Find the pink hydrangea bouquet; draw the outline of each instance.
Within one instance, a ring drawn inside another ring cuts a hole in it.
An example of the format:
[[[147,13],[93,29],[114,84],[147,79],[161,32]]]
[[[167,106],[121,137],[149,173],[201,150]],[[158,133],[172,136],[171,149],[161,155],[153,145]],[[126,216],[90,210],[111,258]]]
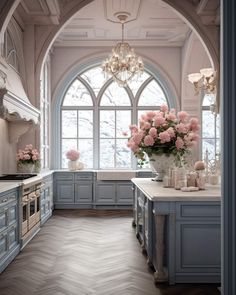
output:
[[[80,156],[80,152],[76,150],[72,149],[68,151],[67,150],[66,157],[66,158],[72,161],[74,161],[78,160]]]
[[[149,111],[145,114],[142,115],[139,121],[139,126],[135,125],[130,125],[129,128],[131,132],[131,136],[128,141],[127,146],[133,151],[135,156],[139,159],[139,164],[142,166],[145,162],[145,153],[147,156],[167,154],[168,155],[174,155],[176,164],[182,162],[184,157],[196,143],[198,139],[199,124],[197,118],[190,118],[188,113],[184,111],[181,111],[176,114],[175,108],[170,110],[167,105],[162,105],[158,111]]]
[[[36,171],[38,171],[40,167],[40,156],[38,150],[34,148],[32,144],[27,144],[24,149],[19,149],[17,155],[16,154],[17,163],[18,167],[25,164],[33,164],[35,167]]]

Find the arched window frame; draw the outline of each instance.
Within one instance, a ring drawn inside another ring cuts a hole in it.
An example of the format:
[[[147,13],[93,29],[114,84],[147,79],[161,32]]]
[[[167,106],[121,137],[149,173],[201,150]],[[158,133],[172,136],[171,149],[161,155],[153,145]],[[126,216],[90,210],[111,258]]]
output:
[[[100,66],[103,59],[100,57],[76,66],[69,70],[67,74],[65,74],[63,78],[56,88],[53,96],[52,137],[52,148],[54,152],[52,155],[52,169],[60,169],[61,161],[60,157],[61,153],[60,137],[61,131],[61,127],[60,123],[61,119],[60,112],[60,108],[68,87],[75,78],[93,67]],[[155,79],[160,87],[161,87],[164,93],[170,108],[175,108],[178,112],[179,108],[178,95],[175,88],[172,84],[169,78],[162,70],[158,72],[157,68],[150,63],[145,61],[145,71],[152,76],[154,77],[149,80]],[[137,106],[137,97],[144,87],[144,83],[135,96],[132,96],[131,92],[128,87],[126,90],[131,98],[133,104],[132,115],[132,124],[137,124],[137,111],[142,110],[146,111],[153,108],[149,107],[142,106]],[[99,117],[98,114],[99,110],[98,105],[99,98],[95,102],[94,122],[98,122]],[[131,169],[137,169],[137,160],[132,154],[132,165]],[[98,135],[94,133],[94,144],[99,142]],[[99,152],[97,143],[94,148],[94,154],[98,155]],[[94,160],[94,169],[99,169],[98,161]],[[100,89],[99,97],[102,95],[102,89],[104,90],[105,86]],[[107,83],[108,84],[114,80],[110,79]],[[159,109],[157,107],[153,107],[156,109]],[[136,100],[136,103],[133,101]]]

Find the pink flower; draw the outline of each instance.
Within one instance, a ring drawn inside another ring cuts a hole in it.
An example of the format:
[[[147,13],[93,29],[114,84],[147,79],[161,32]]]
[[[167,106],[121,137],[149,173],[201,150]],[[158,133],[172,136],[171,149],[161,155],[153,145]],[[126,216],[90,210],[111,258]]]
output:
[[[23,160],[30,160],[30,155],[26,154],[23,156]]]
[[[27,145],[26,144],[25,150],[31,150],[33,147],[33,145],[31,144]]]
[[[175,132],[173,127],[169,127],[166,131],[167,131],[171,138],[175,137]]]
[[[156,115],[155,111],[151,111],[147,112],[146,116],[148,120],[152,120],[155,116]]]
[[[184,123],[181,123],[177,124],[175,128],[176,128],[176,130],[180,133],[185,133],[189,130],[188,129],[187,125],[183,124]]]
[[[130,128],[131,134],[133,134],[135,133],[139,130],[138,129],[137,125],[129,125],[129,130]]]
[[[154,138],[158,137],[157,136],[157,129],[153,127],[149,130],[149,135],[150,135]]]
[[[138,133],[133,136],[133,140],[136,145],[139,145],[143,138],[143,132],[140,132]]]
[[[178,117],[181,122],[185,122],[188,118],[189,117],[188,113],[184,111],[180,111],[179,113],[178,111]]]
[[[127,147],[129,147],[134,153],[137,152],[138,148],[138,147],[132,139],[127,142]]]
[[[38,159],[36,155],[33,155],[32,158],[35,162],[37,159]]]
[[[170,112],[171,113],[166,114],[166,119],[170,121],[175,121],[176,119],[176,115],[175,114]]]
[[[192,118],[190,121],[190,130],[191,130],[195,132],[199,131],[200,127],[198,123],[198,119],[196,118]]]
[[[161,126],[162,125],[166,122],[165,118],[161,115],[156,115],[158,116],[155,116],[153,120],[154,122],[154,126],[157,127]]]
[[[150,135],[146,135],[144,139],[144,144],[147,146],[153,146],[155,142],[152,136]]]
[[[72,150],[67,151],[66,156],[66,158],[72,161],[75,161],[79,159],[80,155],[79,151],[71,149]]]
[[[179,137],[178,137],[175,143],[176,147],[178,150],[183,148],[184,146],[184,141]]]
[[[142,113],[141,118],[143,121],[147,121],[148,119],[147,115],[143,114]]]
[[[161,141],[161,143],[170,142],[171,139],[170,134],[166,131],[161,132],[159,134],[159,138]]]
[[[165,113],[168,112],[168,108],[169,109],[167,105],[166,104],[162,104],[164,105],[161,105],[160,110]]]
[[[148,122],[146,122],[144,123],[142,128],[146,130],[151,128],[151,124]]]

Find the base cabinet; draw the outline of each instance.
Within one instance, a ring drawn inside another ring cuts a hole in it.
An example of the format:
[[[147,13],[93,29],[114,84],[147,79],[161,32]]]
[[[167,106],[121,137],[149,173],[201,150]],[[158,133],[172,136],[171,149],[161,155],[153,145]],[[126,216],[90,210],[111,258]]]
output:
[[[132,208],[133,200],[133,187],[131,182],[129,181],[97,181],[96,185],[95,202],[95,206],[100,207],[103,205],[105,209],[105,206],[111,206],[114,208],[126,208],[124,207]]]
[[[0,194],[0,274],[15,257],[19,253],[20,249],[19,232],[19,204],[18,189],[13,189]]]
[[[93,198],[94,190],[93,192],[94,182],[94,172],[89,172],[82,171],[80,172],[54,172],[54,209],[74,209],[79,208],[83,209],[88,209],[92,208],[93,204]]]

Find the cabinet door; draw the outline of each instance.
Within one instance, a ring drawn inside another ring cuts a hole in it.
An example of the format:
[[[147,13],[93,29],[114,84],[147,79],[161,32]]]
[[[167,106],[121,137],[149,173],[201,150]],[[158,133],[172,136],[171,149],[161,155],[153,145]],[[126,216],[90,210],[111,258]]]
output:
[[[71,181],[56,181],[56,189],[55,202],[58,203],[74,203],[74,183]]]
[[[17,207],[17,203],[12,203],[9,207],[9,212],[8,210],[9,218],[9,225],[13,224],[13,223],[17,222],[17,212],[18,208]]]
[[[15,246],[17,245],[18,241],[17,226],[15,225],[13,226],[12,226],[8,232],[8,236],[9,250],[10,250]]]
[[[105,205],[114,204],[115,202],[115,183],[102,181],[96,184],[96,203],[100,203]]]
[[[132,205],[133,203],[133,196],[132,183],[130,182],[126,182],[128,183],[117,183],[117,203],[120,204],[128,204]]]
[[[93,182],[79,181],[75,183],[75,203],[91,203],[93,199]]]
[[[5,232],[1,234],[0,235],[0,258],[4,256],[7,252],[7,233]]]
[[[7,209],[3,208],[1,209],[0,210],[0,232],[5,229],[6,229],[7,225]]]

